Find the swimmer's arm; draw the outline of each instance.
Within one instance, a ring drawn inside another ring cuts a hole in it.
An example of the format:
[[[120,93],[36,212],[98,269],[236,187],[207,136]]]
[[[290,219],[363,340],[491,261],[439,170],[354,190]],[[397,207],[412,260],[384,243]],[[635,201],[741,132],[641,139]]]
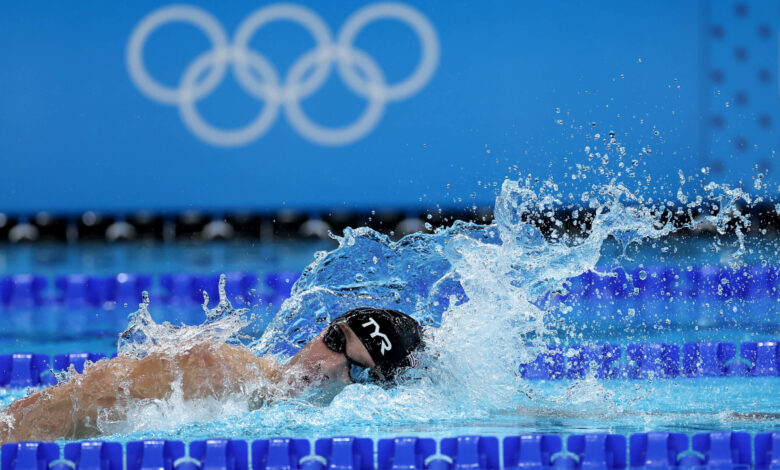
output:
[[[258,357],[245,349],[224,344],[219,346],[199,345],[184,353],[172,357],[154,353],[140,360],[121,357],[96,363],[81,374],[64,383],[34,393],[9,405],[0,416],[0,442],[14,442],[26,440],[80,439],[98,434],[97,420],[99,412],[113,421],[125,419],[125,409],[130,403],[143,399],[163,399],[171,394],[175,381],[180,380],[184,400],[210,396],[219,397],[244,390],[248,384],[262,377],[272,381],[277,379],[279,372],[273,360]]]

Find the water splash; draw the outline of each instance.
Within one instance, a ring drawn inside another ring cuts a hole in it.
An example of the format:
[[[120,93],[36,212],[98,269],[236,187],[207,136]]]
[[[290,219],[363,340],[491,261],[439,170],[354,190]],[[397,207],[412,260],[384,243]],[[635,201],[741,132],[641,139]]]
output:
[[[229,436],[257,435],[258,431],[293,434],[323,427],[336,433],[356,429],[384,429],[390,426],[418,426],[430,423],[500,421],[502,416],[594,416],[647,418],[648,411],[677,410],[679,417],[692,407],[680,405],[669,385],[658,382],[607,385],[589,377],[582,381],[547,386],[522,379],[519,365],[531,361],[543,347],[560,340],[547,321],[556,311],[566,313],[572,308],[556,300],[567,294],[571,278],[598,268],[606,242],[616,241],[624,257],[628,247],[663,238],[682,229],[690,230],[713,229],[719,234],[736,237],[738,249],[732,255],[738,258],[745,252],[745,234],[751,223],[738,205],[751,203],[751,196],[740,189],[713,183],[702,185],[703,194],[677,198],[684,204],[673,209],[665,201],[655,202],[614,179],[581,196],[587,206],[576,206],[569,221],[582,230],[566,230],[555,210],[567,204],[561,190],[552,180],[539,183],[530,178],[504,181],[495,203],[495,221],[489,226],[458,221],[431,234],[412,234],[396,242],[368,228],[346,229],[332,252],[319,252],[292,289],[292,294],[261,336],[248,344],[257,355],[273,354],[282,362],[319,333],[332,319],[351,308],[368,305],[402,310],[424,323],[428,346],[422,369],[409,371],[410,379],[391,389],[358,384],[348,386],[331,400],[317,400],[315,394],[265,402],[254,412],[245,397],[232,397],[216,403],[186,403],[175,393],[168,399],[134,408],[132,423],[108,423],[104,429],[131,438],[154,429],[200,437],[208,432]],[[174,353],[202,341],[215,342],[233,341],[248,322],[245,309],[233,309],[225,294],[221,276],[218,306],[208,309],[208,295],[203,295],[207,321],[201,326],[179,326],[152,321],[147,296],[119,339],[119,355],[137,357],[154,352]],[[202,405],[220,411],[214,415],[201,415],[195,410]],[[642,397],[654,395],[651,405]],[[230,419],[216,419],[221,412]]]
[[[604,244],[612,238],[622,246],[623,254],[628,246],[659,239],[683,228],[693,230],[711,226],[724,235],[734,230],[740,247],[735,256],[744,252],[744,234],[751,223],[737,207],[737,203],[750,203],[750,196],[744,191],[713,183],[706,185],[707,194],[683,209],[690,217],[685,225],[674,225],[665,203],[653,204],[615,180],[596,188],[587,200],[592,212],[587,231],[577,236],[555,228],[562,225],[553,214],[563,204],[556,185],[547,182],[535,188],[532,181],[505,181],[495,204],[495,222],[489,226],[458,222],[431,235],[415,234],[394,242],[368,228],[347,229],[342,237],[335,237],[340,246],[329,253],[318,253],[265,333],[251,347],[258,353],[292,354],[315,335],[332,319],[347,310],[364,304],[404,310],[431,328],[427,330],[429,365],[423,380],[392,392],[400,401],[389,400],[387,415],[395,415],[409,405],[408,393],[424,406],[421,416],[438,420],[439,409],[452,416],[478,416],[518,407],[538,397],[534,384],[524,381],[518,371],[522,363],[531,361],[541,349],[559,340],[550,333],[547,321],[552,310],[569,308],[554,301],[556,294],[566,294],[569,279],[597,268]],[[605,403],[613,396],[594,386],[577,386],[580,397],[592,396]],[[538,220],[548,217],[552,230],[544,235]],[[566,401],[567,392],[557,398]]]
[[[151,353],[180,354],[197,345],[206,342],[216,344],[237,342],[237,334],[250,323],[246,315],[250,311],[245,308],[233,308],[225,292],[226,277],[223,273],[218,280],[219,301],[215,308],[209,309],[208,304],[209,300],[207,292],[203,291],[204,301],[202,306],[206,314],[206,321],[200,325],[173,325],[167,322],[159,324],[154,321],[149,310],[150,300],[148,292],[144,291],[139,309],[129,315],[127,328],[119,335],[117,350],[118,355],[140,359]]]

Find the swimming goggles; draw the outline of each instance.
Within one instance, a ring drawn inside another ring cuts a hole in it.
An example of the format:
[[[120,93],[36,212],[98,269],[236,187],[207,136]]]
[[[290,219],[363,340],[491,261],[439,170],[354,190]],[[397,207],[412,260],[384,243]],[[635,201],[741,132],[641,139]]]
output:
[[[326,347],[330,350],[337,353],[341,353],[345,356],[349,370],[349,375],[351,380],[356,383],[362,383],[374,380],[375,376],[371,373],[370,369],[356,362],[349,357],[346,352],[346,337],[341,327],[334,323],[329,326],[323,337],[323,341]]]

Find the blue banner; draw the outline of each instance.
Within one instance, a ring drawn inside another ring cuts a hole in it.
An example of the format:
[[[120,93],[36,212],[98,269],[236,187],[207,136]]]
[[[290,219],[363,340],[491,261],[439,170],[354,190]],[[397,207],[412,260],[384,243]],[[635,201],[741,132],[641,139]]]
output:
[[[722,7],[704,2],[573,2],[569,1],[495,2],[305,2],[294,3],[256,2],[10,2],[0,16],[0,147],[4,164],[0,176],[0,211],[19,213],[46,210],[57,212],[203,209],[207,210],[363,208],[490,205],[503,177],[528,174],[563,180],[575,164],[586,161],[583,149],[599,136],[613,132],[630,153],[646,152],[646,172],[675,181],[678,168],[689,174],[711,165],[714,179],[735,182],[750,175],[756,165],[771,166],[778,100],[776,13],[762,12],[760,1]]]

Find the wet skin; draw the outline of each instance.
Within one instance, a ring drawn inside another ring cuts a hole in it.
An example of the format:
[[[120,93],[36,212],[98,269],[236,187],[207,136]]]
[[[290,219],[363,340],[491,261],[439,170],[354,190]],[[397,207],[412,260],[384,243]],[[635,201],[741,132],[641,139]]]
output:
[[[280,367],[273,359],[258,357],[245,348],[223,344],[216,345],[203,343],[173,354],[153,353],[140,360],[121,356],[96,363],[68,381],[36,392],[12,403],[0,413],[0,443],[34,440],[82,439],[98,435],[97,421],[99,412],[113,420],[124,419],[126,409],[135,402],[146,399],[167,399],[174,391],[174,383],[180,382],[184,401],[209,397],[221,399],[231,395],[257,393],[256,384],[261,381],[274,384],[285,390],[290,397],[313,384],[334,383],[345,385],[351,382],[346,354],[330,351],[322,340],[324,330],[284,366]],[[346,353],[353,362],[371,368],[375,365],[368,352],[351,329],[344,324],[338,324],[346,336]],[[271,397],[259,397],[262,402]]]
[[[346,339],[346,353],[339,353],[329,350],[323,341],[324,330],[288,362],[288,367],[299,367],[303,372],[302,380],[306,382],[317,380],[337,380],[344,383],[351,383],[350,370],[347,357],[360,366],[368,369],[375,367],[375,363],[365,347],[351,329],[344,323],[337,323],[336,327],[343,331]]]

